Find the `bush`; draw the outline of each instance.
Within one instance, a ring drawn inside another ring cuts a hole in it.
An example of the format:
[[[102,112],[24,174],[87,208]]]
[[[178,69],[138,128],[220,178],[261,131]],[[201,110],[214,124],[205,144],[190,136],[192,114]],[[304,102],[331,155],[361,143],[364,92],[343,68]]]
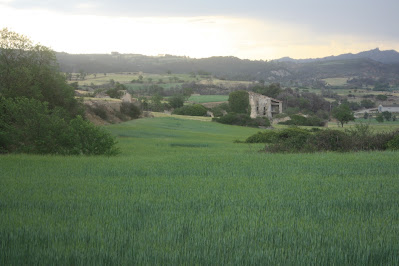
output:
[[[226,115],[219,118],[213,118],[213,122],[214,121],[224,124],[235,125],[242,126],[257,127],[261,126],[263,127],[267,127],[271,125],[269,119],[265,117],[261,117],[253,119],[247,114],[242,114],[230,113]]]
[[[290,116],[291,120],[283,121],[284,122],[279,122],[279,124],[289,125],[304,126],[323,126],[326,124],[325,123],[322,119],[317,116],[312,116],[306,117],[299,115],[292,115]]]
[[[141,111],[139,107],[132,103],[126,102],[122,102],[121,106],[120,107],[120,111],[121,113],[130,117],[134,119],[137,118],[139,118],[141,114]]]
[[[390,150],[399,150],[399,132],[396,132],[394,137],[390,140],[387,143],[387,148]]]
[[[98,116],[104,120],[107,120],[108,116],[107,110],[105,106],[103,105],[96,104],[90,107],[89,108],[94,114]]]
[[[349,151],[351,148],[351,141],[349,136],[343,132],[338,130],[334,130],[328,129],[327,130],[323,130],[316,133],[312,139],[311,144],[313,146],[313,150],[316,151],[341,151],[339,152]]]
[[[173,114],[181,115],[196,116],[205,116],[207,113],[207,108],[202,105],[198,104],[193,104],[195,105],[188,105],[178,108],[173,111]]]
[[[0,98],[0,151],[4,153],[9,152],[17,152],[39,154],[50,154],[73,155],[83,154],[90,155],[98,155],[100,154],[113,155],[118,152],[115,147],[116,141],[109,133],[85,120],[80,115],[69,121],[64,118],[65,109],[59,109],[49,110],[47,102],[41,102],[34,99],[21,98],[11,99]]]
[[[278,132],[276,136],[277,137],[272,145],[266,146],[265,150],[271,152],[291,152],[306,151],[309,149],[308,146],[309,139],[312,134],[307,130],[299,128],[294,127],[290,128],[284,129]]]
[[[274,152],[305,152],[328,151],[348,152],[351,151],[366,151],[373,150],[398,149],[399,145],[398,132],[392,133],[383,133],[373,134],[368,125],[364,124],[360,124],[349,130],[343,131],[329,129],[316,131],[313,134],[309,131],[297,128],[290,128],[277,132],[275,136],[269,136],[269,139],[259,133],[247,138],[252,142],[261,141],[263,136],[266,143],[272,143],[265,147],[265,151]]]
[[[274,142],[277,138],[277,133],[274,131],[269,130],[265,131],[259,132],[249,137],[245,140],[245,143],[270,143]]]

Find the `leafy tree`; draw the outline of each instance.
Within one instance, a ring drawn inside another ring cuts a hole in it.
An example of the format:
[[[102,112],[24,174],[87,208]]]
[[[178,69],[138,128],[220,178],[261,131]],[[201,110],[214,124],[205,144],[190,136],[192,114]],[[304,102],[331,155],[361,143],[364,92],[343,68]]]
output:
[[[333,117],[337,119],[341,124],[342,128],[344,124],[344,123],[348,123],[350,121],[354,121],[354,119],[355,119],[352,111],[349,107],[349,106],[345,104],[341,104],[333,109],[332,112]]]
[[[193,93],[193,89],[192,88],[188,88],[186,87],[184,88],[183,89],[183,95],[186,101],[187,100],[188,100],[192,94]]]
[[[392,113],[389,112],[389,111],[386,111],[382,112],[382,115],[383,117],[386,121],[390,121],[392,117]]]
[[[170,106],[173,108],[179,108],[183,106],[184,104],[184,100],[185,100],[183,95],[175,95],[171,97],[170,97],[168,101]]]
[[[239,90],[237,91],[231,92],[228,99],[230,110],[235,113],[246,113],[250,110],[248,110],[249,106],[249,95],[247,91]]]
[[[26,97],[48,102],[49,108],[53,109],[57,107],[61,107],[67,110],[71,117],[79,114],[83,114],[83,110],[82,106],[74,96],[74,90],[65,81],[65,76],[59,72],[54,52],[48,48],[40,45],[34,44],[26,37],[4,28],[0,32],[0,94],[7,98]]]
[[[54,52],[48,48],[40,45],[35,45],[26,37],[10,31],[6,28],[0,31],[0,152],[22,152],[26,153],[76,155],[80,154],[93,155],[103,154],[112,155],[116,154],[115,139],[107,132],[82,118],[83,110],[82,104],[74,96],[74,89],[66,83],[65,77],[58,70]]]
[[[382,114],[381,113],[376,116],[376,121],[380,123],[384,122],[384,118]]]
[[[263,85],[265,84],[260,84],[252,88],[253,91],[255,92],[269,97],[276,98],[282,91],[281,87],[279,83],[273,83],[268,86]]]

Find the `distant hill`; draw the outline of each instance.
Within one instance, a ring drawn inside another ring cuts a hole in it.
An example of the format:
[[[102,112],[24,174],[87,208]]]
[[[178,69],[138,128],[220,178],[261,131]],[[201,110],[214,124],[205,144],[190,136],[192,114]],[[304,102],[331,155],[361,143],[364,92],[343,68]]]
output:
[[[303,59],[297,60],[287,57],[272,61],[254,60],[245,60],[234,57],[215,57],[196,59],[180,56],[167,55],[163,56],[149,56],[134,54],[78,54],[57,53],[57,58],[62,71],[74,73],[82,71],[89,73],[139,72],[160,74],[173,73],[209,73],[221,79],[242,80],[252,81],[257,80],[263,80],[267,82],[278,82],[288,86],[313,86],[319,80],[327,78],[344,77],[353,77],[377,79],[384,79],[392,84],[399,84],[399,53],[393,50],[385,51],[376,49],[355,54],[346,54],[315,59]]]
[[[355,54],[349,53],[336,56],[330,56],[322,58],[310,59],[293,59],[289,57],[284,57],[275,61],[284,62],[288,62],[305,63],[321,61],[343,60],[364,59],[370,59],[381,63],[388,64],[399,64],[399,53],[394,50],[388,50],[382,51],[378,48],[371,50],[362,52]]]

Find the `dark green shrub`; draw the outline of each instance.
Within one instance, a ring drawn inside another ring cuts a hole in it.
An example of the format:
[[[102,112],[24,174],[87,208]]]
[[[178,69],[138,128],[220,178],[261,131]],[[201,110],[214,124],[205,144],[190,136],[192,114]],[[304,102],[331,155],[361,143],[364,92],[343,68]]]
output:
[[[277,132],[277,137],[274,143],[271,145],[266,146],[265,150],[271,152],[292,152],[309,151],[311,150],[309,146],[309,140],[312,135],[312,133],[307,130],[299,128],[293,127],[294,128],[289,128],[281,130],[282,131]]]
[[[268,130],[266,131],[262,131],[255,134],[249,137],[245,140],[245,143],[270,143],[274,142],[277,138],[277,133],[274,131]]]
[[[193,104],[195,105],[188,105],[178,108],[173,111],[173,114],[181,115],[196,116],[205,116],[207,113],[207,108],[202,105],[198,104]]]
[[[234,125],[244,126],[248,124],[251,120],[250,116],[246,114],[242,114],[230,113],[226,115],[219,118],[215,118],[212,120],[223,124]]]
[[[268,127],[271,125],[269,120],[265,117],[261,117],[253,119],[247,114],[242,114],[230,113],[226,115],[219,118],[215,118],[212,120],[223,124],[236,125],[240,126],[259,127]]]
[[[104,120],[107,120],[108,116],[108,113],[106,107],[104,105],[96,104],[88,108],[94,113],[94,114],[98,116]]]
[[[390,140],[387,143],[387,148],[390,150],[399,150],[399,132],[396,132],[394,137]]]
[[[385,95],[379,94],[381,95],[377,95],[376,98],[377,100],[382,101],[386,101],[388,97]]]
[[[328,130],[323,130],[315,133],[315,134],[311,141],[311,145],[313,146],[315,151],[338,151],[342,152],[351,150],[352,145],[351,144],[351,138],[345,133],[339,130],[335,130],[327,129]]]
[[[118,153],[115,147],[116,141],[109,133],[85,120],[80,115],[69,121],[64,118],[65,109],[60,109],[48,110],[48,104],[34,99],[21,98],[11,99],[0,98],[0,152],[17,152],[39,154],[51,154],[74,155],[80,154],[93,155],[105,154],[112,155]]]
[[[130,117],[134,119],[137,118],[139,118],[141,114],[141,112],[140,108],[133,103],[127,102],[122,102],[121,106],[120,107],[120,111],[121,113]]]
[[[306,117],[299,115],[291,115],[290,118],[292,119],[283,122],[279,122],[279,124],[289,125],[304,126],[324,126],[325,124],[324,120],[315,115],[307,117]]]

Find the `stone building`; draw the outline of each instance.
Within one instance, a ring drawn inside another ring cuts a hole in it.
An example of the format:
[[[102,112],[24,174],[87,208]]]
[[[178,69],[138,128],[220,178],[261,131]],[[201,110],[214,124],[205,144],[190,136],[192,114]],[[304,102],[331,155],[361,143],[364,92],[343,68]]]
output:
[[[282,101],[277,100],[263,95],[252,92],[249,92],[249,103],[251,108],[251,112],[250,116],[251,118],[262,117],[266,117],[273,120],[273,116],[277,114],[282,113]]]

